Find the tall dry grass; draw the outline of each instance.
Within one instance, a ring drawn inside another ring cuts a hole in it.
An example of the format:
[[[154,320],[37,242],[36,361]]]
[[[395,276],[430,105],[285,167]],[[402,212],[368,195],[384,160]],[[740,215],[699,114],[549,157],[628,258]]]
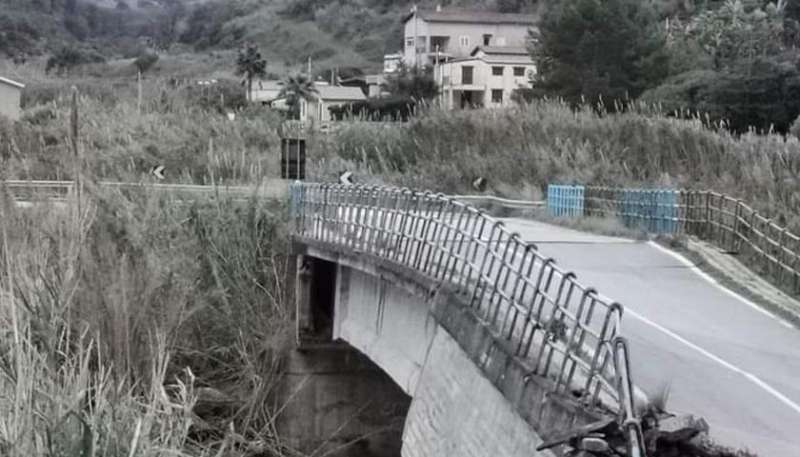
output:
[[[103,195],[89,191],[82,201],[80,215],[74,206],[41,205],[21,210],[5,195],[0,211],[0,456],[95,456],[217,455],[235,447],[279,448],[271,394],[279,378],[277,355],[289,339],[288,292],[284,282],[288,260],[282,206],[257,201],[199,200],[175,201],[164,195],[127,194],[107,190]],[[223,409],[195,406],[210,394],[223,399]]]
[[[384,182],[451,193],[470,192],[472,180],[480,176],[487,178],[491,191],[514,197],[528,197],[531,193],[541,195],[548,183],[573,183],[626,186],[668,186],[717,190],[749,201],[762,211],[800,230],[800,140],[773,134],[735,136],[723,130],[710,130],[700,118],[686,120],[664,116],[655,109],[639,109],[620,114],[601,114],[590,108],[576,110],[556,101],[542,101],[503,109],[464,111],[427,110],[409,123],[389,125],[357,123],[337,129],[330,135],[317,137],[311,150],[317,157],[310,171],[314,179],[332,179],[340,168],[355,170],[367,181]]]
[[[79,89],[79,145],[86,172],[104,180],[136,181],[155,179],[149,173],[151,168],[160,165],[166,167],[167,182],[197,183],[251,183],[280,175],[280,141],[276,132],[282,116],[262,107],[235,108],[234,97],[244,98],[242,88],[196,86],[192,81],[175,86],[168,78],[145,79],[141,111],[137,101],[136,82],[129,79],[52,80],[35,83],[26,88],[26,106],[22,120],[14,124],[0,117],[0,164],[9,178],[63,180],[73,178],[73,156],[68,142],[71,105],[71,86]],[[227,112],[234,112],[235,120],[228,120]]]

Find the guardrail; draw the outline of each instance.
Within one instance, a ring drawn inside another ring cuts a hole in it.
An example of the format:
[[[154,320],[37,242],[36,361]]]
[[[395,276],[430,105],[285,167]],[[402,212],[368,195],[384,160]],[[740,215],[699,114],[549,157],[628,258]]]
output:
[[[546,201],[532,201],[509,199],[488,195],[455,195],[450,197],[455,200],[468,203],[473,202],[477,202],[485,204],[494,204],[504,208],[527,210],[535,210],[547,207]]]
[[[601,399],[614,402],[629,440],[629,456],[644,456],[641,427],[633,411],[633,397],[626,343],[619,336],[623,306],[602,296],[594,289],[579,283],[574,273],[560,269],[554,259],[542,256],[535,245],[524,242],[518,234],[508,231],[503,224],[470,205],[440,194],[414,192],[407,189],[298,183],[290,187],[290,207],[294,236],[348,248],[358,253],[370,254],[420,272],[449,285],[465,298],[469,305],[494,331],[496,337],[507,341],[531,368],[531,374],[554,380],[553,391],[563,393],[581,392],[586,404],[595,404]]]
[[[258,186],[235,186],[180,184],[152,183],[132,183],[103,181],[95,184],[103,188],[111,188],[129,191],[136,190],[145,190],[173,193],[201,194],[210,195],[222,194],[238,196],[244,198],[253,196],[283,198],[287,195],[289,181],[281,179],[266,179]],[[0,182],[0,189],[6,189],[12,197],[18,200],[29,201],[46,200],[61,201],[69,199],[75,193],[76,185],[74,181],[42,181],[9,180]]]
[[[741,200],[722,194],[710,191],[675,190],[669,189],[631,189],[579,186],[585,190],[582,216],[618,216],[628,227],[639,228],[652,233],[693,235],[731,253],[736,253],[749,268],[790,294],[800,294],[800,237],[759,213]],[[570,186],[550,186],[560,188]]]

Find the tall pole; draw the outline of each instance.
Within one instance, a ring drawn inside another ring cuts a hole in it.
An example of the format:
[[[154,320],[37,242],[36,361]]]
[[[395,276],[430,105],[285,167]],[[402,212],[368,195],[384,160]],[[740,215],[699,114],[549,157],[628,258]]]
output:
[[[81,174],[81,160],[78,139],[78,133],[79,129],[78,124],[79,120],[78,105],[78,87],[72,86],[72,103],[70,121],[70,146],[72,151],[73,159],[76,200],[79,218],[81,213],[81,189],[82,185]]]
[[[417,43],[418,39],[418,11],[415,3],[413,7],[414,15],[414,36],[413,40],[414,52],[414,66],[418,68],[419,66],[419,60]]]
[[[442,82],[443,66],[440,66],[440,46],[438,43],[436,46],[435,68],[438,73],[437,81],[438,87],[441,92],[442,89]],[[443,94],[440,94],[438,98],[439,102],[439,106],[442,106]]]
[[[137,105],[137,110],[139,115],[141,115],[142,97],[142,73],[140,69],[137,73],[137,84],[138,88]]]

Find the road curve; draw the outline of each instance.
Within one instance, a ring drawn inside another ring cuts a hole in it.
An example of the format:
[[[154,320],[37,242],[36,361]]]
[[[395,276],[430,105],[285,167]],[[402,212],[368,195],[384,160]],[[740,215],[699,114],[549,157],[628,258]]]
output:
[[[668,406],[671,411],[699,414],[709,422],[712,436],[720,443],[757,452],[762,457],[800,457],[800,330],[783,321],[717,284],[680,256],[651,243],[594,235],[529,220],[504,219],[510,230],[518,232],[525,241],[536,243],[545,255],[554,257],[562,268],[575,272],[582,283],[596,287],[601,293],[622,303],[626,307],[623,333],[631,342],[634,382],[646,391],[656,392],[666,382],[672,387]]]

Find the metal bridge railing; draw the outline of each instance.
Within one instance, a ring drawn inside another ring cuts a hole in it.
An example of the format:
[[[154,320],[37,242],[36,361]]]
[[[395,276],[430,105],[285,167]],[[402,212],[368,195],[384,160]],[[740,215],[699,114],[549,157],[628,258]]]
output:
[[[623,307],[602,296],[594,289],[581,284],[573,273],[560,269],[554,259],[542,256],[535,245],[524,242],[518,234],[508,231],[503,224],[471,206],[440,194],[414,192],[407,189],[297,183],[289,187],[293,230],[296,237],[330,244],[379,257],[423,273],[454,288],[494,332],[495,337],[511,343],[516,355],[528,363],[534,375],[552,379],[554,392],[580,392],[587,405],[606,400],[619,410],[632,447],[631,456],[644,456],[640,427],[633,409],[633,397],[626,343],[619,336]]]
[[[584,190],[584,212],[579,215],[594,216],[618,216],[628,227],[639,228],[652,233],[681,234],[693,235],[729,252],[737,253],[744,264],[780,288],[791,294],[800,294],[800,236],[777,224],[740,200],[726,195],[710,191],[674,190],[657,189],[653,190],[579,186]]]

